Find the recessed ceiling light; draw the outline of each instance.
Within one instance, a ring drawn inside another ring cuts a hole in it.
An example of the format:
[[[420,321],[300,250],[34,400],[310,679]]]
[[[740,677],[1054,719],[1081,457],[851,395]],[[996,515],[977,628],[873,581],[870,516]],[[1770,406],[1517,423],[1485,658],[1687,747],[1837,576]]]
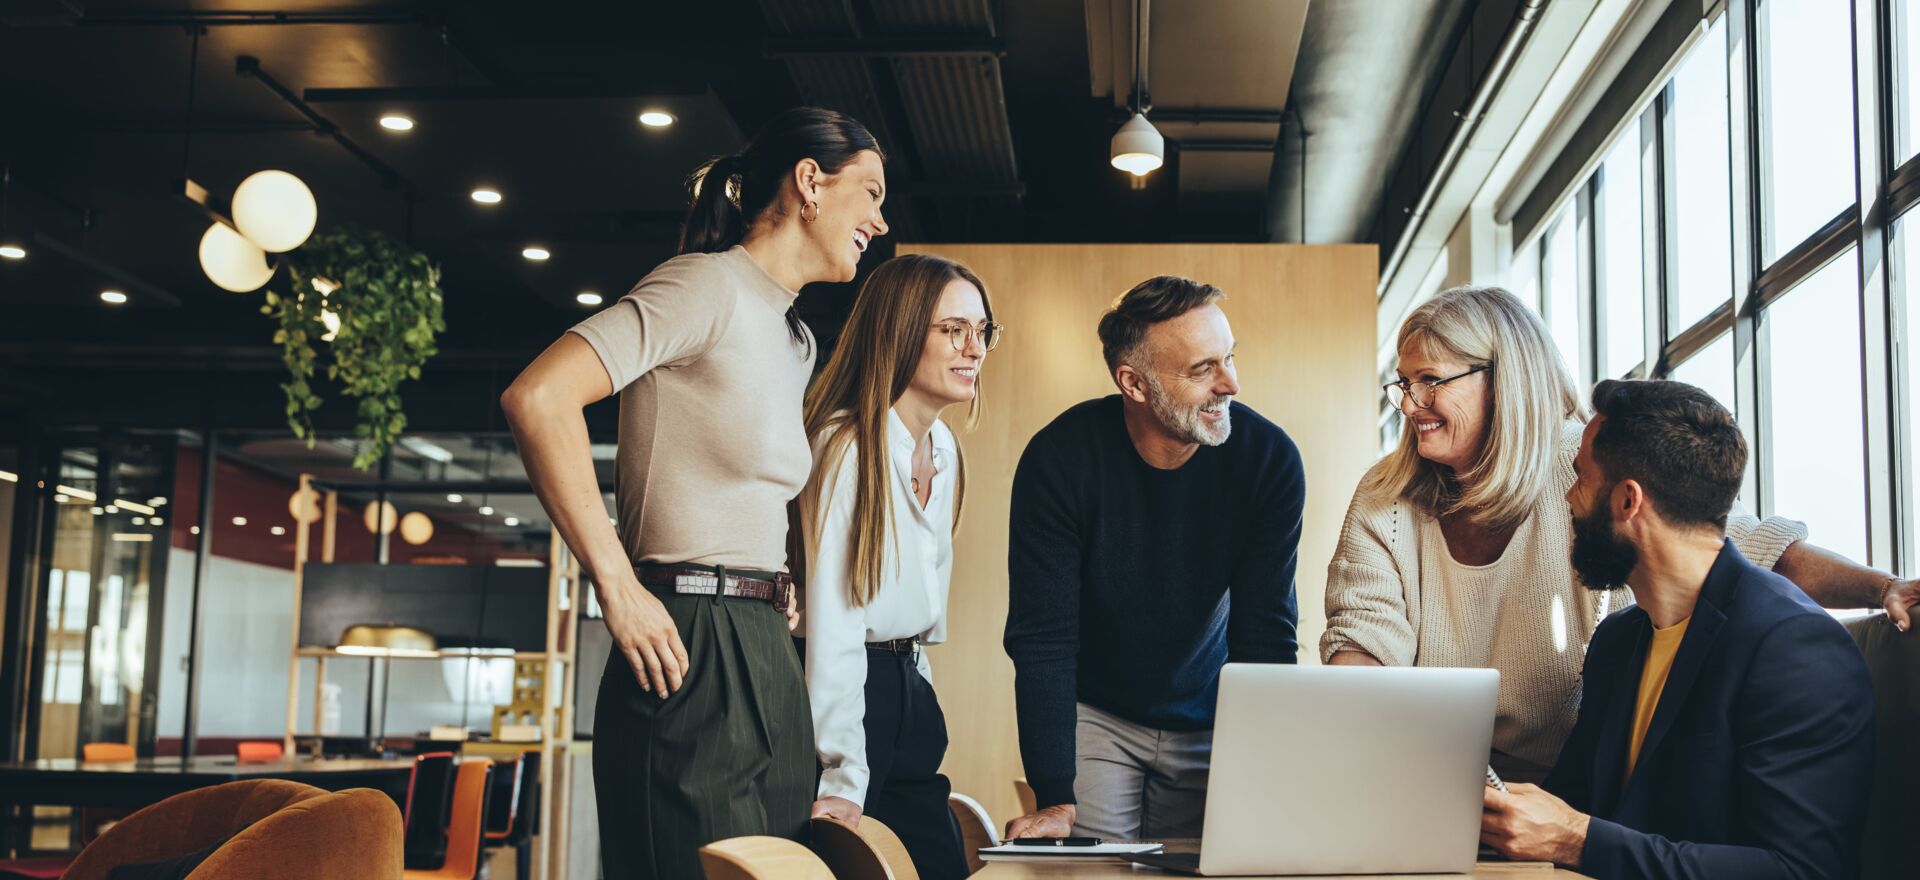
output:
[[[638,121],[645,126],[656,128],[663,128],[671,125],[677,120],[672,114],[661,111],[646,111],[639,114]]]
[[[10,242],[5,244],[0,244],[0,258],[16,260],[23,259],[26,255],[26,250],[18,244]]]
[[[602,296],[596,292],[588,291],[584,291],[576,295],[576,301],[580,304],[586,306],[599,306],[603,301]]]
[[[277,536],[283,536],[286,532],[285,528],[281,526],[274,526],[270,528],[270,534]]]
[[[447,495],[447,501],[450,503],[460,503],[464,500],[462,495],[457,493],[451,493]]]
[[[502,195],[498,191],[488,188],[479,188],[472,191],[471,198],[475,201],[484,204],[499,204],[502,200]]]
[[[494,508],[490,506],[481,506],[478,510],[479,513],[484,516],[491,516],[494,512]]]
[[[126,295],[122,292],[117,290],[104,290],[99,295],[101,300],[106,303],[118,305],[126,303],[128,299]]]
[[[380,125],[387,130],[398,132],[411,131],[415,126],[414,120],[406,115],[396,113],[383,115],[379,121]]]
[[[245,526],[248,522],[247,518],[243,516],[234,516],[231,521],[234,526]]]
[[[545,248],[536,246],[530,246],[523,249],[522,254],[525,259],[538,262],[548,260],[551,256],[550,251]]]
[[[503,523],[505,526],[512,527],[519,525],[520,521],[518,518],[511,516],[504,517]]]

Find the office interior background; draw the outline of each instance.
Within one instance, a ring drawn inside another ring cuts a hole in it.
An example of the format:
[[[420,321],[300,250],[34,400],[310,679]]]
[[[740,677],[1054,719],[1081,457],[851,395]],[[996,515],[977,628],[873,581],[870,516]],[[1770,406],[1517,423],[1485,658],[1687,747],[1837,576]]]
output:
[[[1378,387],[1395,376],[1394,333],[1404,315],[1436,291],[1464,283],[1505,285],[1538,309],[1583,387],[1605,377],[1673,377],[1705,387],[1736,413],[1754,453],[1741,503],[1806,521],[1817,544],[1906,577],[1920,575],[1920,358],[1920,228],[1909,229],[1920,178],[1920,2],[1879,0],[1160,0],[1136,28],[1129,0],[714,0],[698,3],[213,2],[10,0],[0,9],[0,753],[8,762],[77,756],[85,743],[128,743],[142,756],[231,753],[241,741],[405,751],[443,728],[498,739],[501,719],[535,728],[551,798],[540,872],[592,877],[591,710],[608,643],[590,592],[534,496],[497,402],[508,382],[544,347],[674,253],[688,173],[790,105],[830,106],[864,121],[888,152],[888,235],[864,256],[862,274],[896,253],[939,252],[976,268],[1010,331],[983,369],[984,418],[960,436],[973,470],[952,588],[951,641],[930,652],[954,741],[945,772],[998,818],[1017,815],[1011,666],[1000,646],[1006,606],[1006,491],[1025,440],[1069,404],[1110,391],[1092,326],[1111,299],[1150,274],[1184,274],[1222,286],[1240,346],[1243,399],[1293,434],[1309,467],[1309,498],[1299,571],[1302,646],[1317,643],[1326,566],[1352,486],[1401,429]],[[401,384],[405,431],[365,469],[354,401],[320,378],[311,443],[288,425],[287,373],[265,292],[289,293],[286,254],[267,283],[239,293],[217,287],[202,237],[239,203],[239,185],[265,169],[291,172],[311,191],[319,235],[370,229],[438,266],[445,327],[415,378]],[[314,623],[402,593],[429,615],[469,616],[466,644],[443,641],[418,658],[361,655]],[[1158,167],[1140,176],[1114,167],[1110,139],[1138,109],[1165,139]],[[800,313],[829,351],[859,280],[803,290]],[[615,403],[589,409],[597,470],[612,511]],[[37,807],[34,842],[71,844],[69,814]]]

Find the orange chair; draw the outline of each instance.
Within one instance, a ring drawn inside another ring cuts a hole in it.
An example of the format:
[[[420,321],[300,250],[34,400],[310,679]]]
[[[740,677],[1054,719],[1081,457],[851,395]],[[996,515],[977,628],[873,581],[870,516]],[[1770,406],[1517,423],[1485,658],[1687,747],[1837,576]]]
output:
[[[238,763],[266,763],[280,760],[283,756],[283,745],[279,742],[260,742],[241,742],[237,744],[236,753]]]
[[[431,870],[407,870],[403,872],[403,880],[469,880],[476,875],[485,820],[489,779],[493,764],[489,758],[462,759],[457,769],[449,823],[446,860],[439,869]]]
[[[248,880],[267,876],[280,880],[397,880],[401,875],[402,818],[389,795],[370,789],[352,789],[335,793],[282,779],[239,781],[187,791],[137,811],[87,846],[64,875],[67,880],[105,880],[115,867],[176,858],[217,844],[218,848],[186,876],[188,880]]]
[[[137,756],[135,749],[132,745],[114,742],[85,743],[82,748],[82,760],[86,763],[100,763],[131,762],[136,760]]]

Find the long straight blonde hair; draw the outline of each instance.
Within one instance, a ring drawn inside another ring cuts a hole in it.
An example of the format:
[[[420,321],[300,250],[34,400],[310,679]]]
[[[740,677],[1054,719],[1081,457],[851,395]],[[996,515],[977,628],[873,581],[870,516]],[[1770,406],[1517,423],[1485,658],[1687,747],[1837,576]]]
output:
[[[880,586],[887,545],[892,541],[891,469],[886,438],[891,407],[908,388],[929,340],[937,303],[949,283],[963,279],[979,291],[989,322],[993,313],[986,287],[972,270],[960,263],[933,255],[902,255],[882,263],[863,284],[834,351],[805,401],[804,424],[809,438],[828,432],[820,455],[798,499],[798,514],[808,556],[816,555],[827,512],[820,499],[849,447],[857,453],[848,596],[855,607],[867,606]],[[957,461],[953,519],[957,533],[965,490],[964,458]],[[977,421],[982,403],[978,386],[969,408],[968,426]]]
[[[1402,498],[1435,517],[1465,512],[1475,524],[1504,531],[1520,524],[1554,487],[1559,443],[1566,422],[1586,420],[1586,410],[1569,372],[1540,317],[1509,291],[1496,287],[1459,287],[1442,292],[1413,311],[1400,329],[1396,351],[1460,361],[1471,366],[1492,365],[1486,373],[1492,389],[1486,437],[1474,463],[1462,473],[1420,457],[1413,423],[1404,419],[1400,444],[1363,477],[1360,490],[1377,499]]]

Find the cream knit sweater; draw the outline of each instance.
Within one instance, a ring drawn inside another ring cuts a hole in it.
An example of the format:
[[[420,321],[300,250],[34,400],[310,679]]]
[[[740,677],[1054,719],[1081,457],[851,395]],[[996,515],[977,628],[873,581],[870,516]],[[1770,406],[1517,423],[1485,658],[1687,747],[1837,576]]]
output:
[[[1575,480],[1573,463],[1583,426],[1570,422],[1563,431],[1554,482],[1531,515],[1520,525],[1500,558],[1488,566],[1468,566],[1453,560],[1436,518],[1401,499],[1381,500],[1355,493],[1328,573],[1326,599],[1327,627],[1319,644],[1323,661],[1342,649],[1360,650],[1390,666],[1493,667],[1502,673],[1492,749],[1495,769],[1512,781],[1540,781],[1551,768],[1577,716],[1584,651],[1599,620],[1633,601],[1628,590],[1596,592],[1581,586],[1571,568],[1572,523],[1564,495]],[[1761,521],[1736,509],[1728,523],[1728,534],[1740,551],[1759,566],[1771,568],[1789,545],[1806,537],[1804,524],[1778,518]]]

